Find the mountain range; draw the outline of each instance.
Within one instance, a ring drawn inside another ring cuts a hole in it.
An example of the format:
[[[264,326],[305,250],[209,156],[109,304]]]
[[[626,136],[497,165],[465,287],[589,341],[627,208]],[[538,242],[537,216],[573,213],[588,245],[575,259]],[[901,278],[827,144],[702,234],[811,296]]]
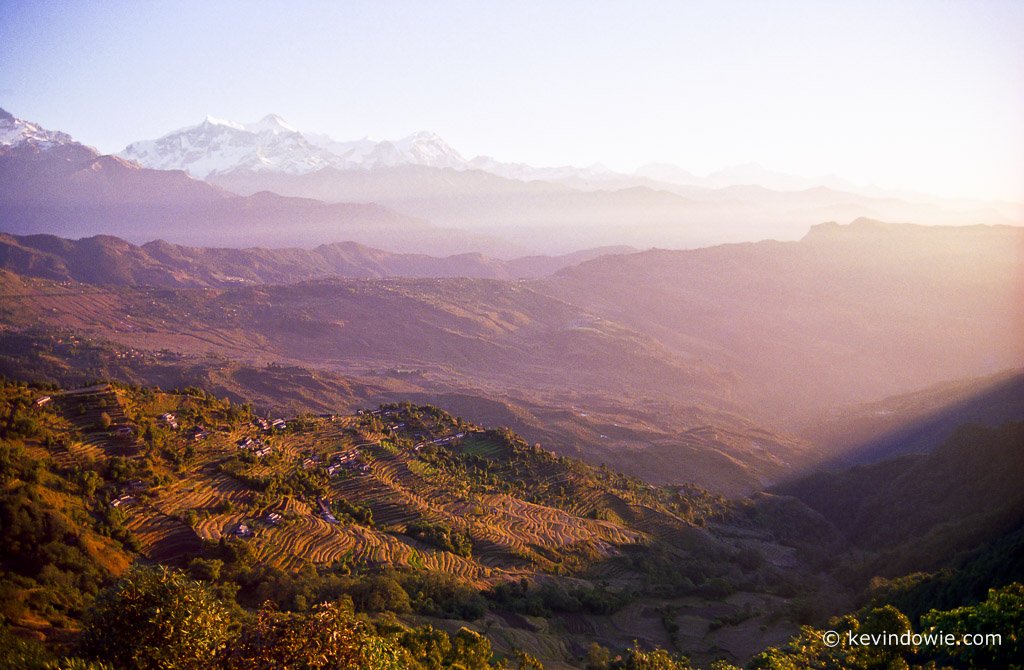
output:
[[[117,155],[155,169],[180,169],[197,178],[204,179],[233,172],[281,172],[289,174],[304,174],[326,168],[361,170],[370,170],[408,165],[459,170],[478,170],[509,179],[522,181],[573,182],[587,181],[612,183],[632,179],[638,184],[650,181],[676,185],[709,188],[722,188],[738,185],[754,185],[774,190],[804,190],[821,186],[837,190],[858,191],[856,184],[832,175],[809,179],[773,171],[755,163],[742,164],[722,169],[702,177],[671,164],[653,163],[641,167],[631,173],[615,172],[599,164],[582,168],[573,166],[537,167],[522,163],[501,161],[489,156],[477,156],[469,160],[434,132],[418,131],[397,140],[375,140],[368,138],[340,141],[323,134],[303,132],[276,114],[268,114],[257,122],[243,123],[208,116],[201,123],[172,131],[156,139],[133,142]]]
[[[326,168],[370,170],[408,165],[457,170],[479,170],[507,178],[525,181],[538,179],[549,181],[566,178],[615,174],[599,166],[583,169],[566,166],[559,168],[536,168],[525,164],[501,162],[486,156],[467,159],[435,133],[419,131],[397,140],[374,140],[367,138],[340,142],[322,134],[301,132],[276,114],[269,114],[256,122],[244,124],[208,116],[203,122],[171,132],[157,139],[132,142],[118,155],[154,169],[178,169],[202,179],[233,172],[281,172],[289,174],[304,174]]]
[[[199,179],[234,171],[275,171],[293,174],[301,174],[328,167],[347,169],[370,169],[410,164],[441,168],[464,168],[468,164],[456,151],[435,135],[425,132],[416,133],[400,140],[377,142],[367,139],[341,143],[323,135],[303,134],[276,115],[271,114],[254,123],[241,124],[208,116],[202,123],[175,131],[155,140],[134,142],[118,155],[151,168],[183,170]]]
[[[372,170],[410,165],[459,171],[476,170],[517,181],[545,181],[587,189],[634,186],[693,187],[704,189],[722,189],[734,186],[754,186],[775,191],[802,191],[820,188],[878,198],[897,198],[978,207],[988,204],[978,200],[943,198],[871,185],[862,186],[833,174],[807,178],[772,170],[753,162],[726,167],[703,176],[669,163],[650,163],[630,172],[613,171],[600,163],[584,167],[571,166],[539,167],[517,162],[502,161],[490,156],[479,156],[469,159],[435,133],[422,130],[396,140],[361,139],[338,141],[324,134],[302,131],[272,112],[256,122],[241,123],[209,116],[199,124],[172,131],[157,139],[132,142],[117,155],[155,169],[181,169],[198,178],[206,179],[235,172],[279,172],[289,174],[305,174],[327,168],[354,170]]]
[[[443,254],[474,251],[481,248],[509,247],[484,236],[442,229],[375,203],[329,203],[262,192],[242,197],[180,171],[151,169],[117,156],[104,155],[63,133],[50,131],[5,113],[0,114],[0,230],[11,234],[50,233],[74,238],[109,233],[142,242],[165,236],[178,242],[246,246],[256,240],[271,247],[300,243],[309,245],[346,241],[360,242],[391,249]]]
[[[595,247],[616,246],[683,248],[770,237],[796,239],[817,222],[861,217],[932,224],[1006,224],[1020,221],[1020,205],[911,196],[867,195],[821,186],[802,190],[776,190],[755,185],[733,185],[721,188],[660,181],[641,175],[623,175],[596,167],[539,169],[482,158],[467,160],[434,134],[420,132],[395,142],[339,141],[300,132],[273,114],[248,125],[212,119],[152,141],[132,143],[120,156],[105,156],[62,133],[50,131],[5,113],[0,119],[0,223],[5,233],[51,233],[73,238],[112,233],[137,244],[160,238],[187,246],[251,246],[254,239],[267,246],[313,246],[348,240],[394,252],[440,255],[474,252],[505,259],[526,255],[564,254]],[[733,172],[736,179],[754,173],[746,169]],[[663,170],[646,173],[669,179]]]

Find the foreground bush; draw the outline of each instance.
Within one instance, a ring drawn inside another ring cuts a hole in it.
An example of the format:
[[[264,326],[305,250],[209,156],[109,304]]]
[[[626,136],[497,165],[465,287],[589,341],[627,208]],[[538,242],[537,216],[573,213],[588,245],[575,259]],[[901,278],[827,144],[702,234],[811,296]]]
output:
[[[84,629],[82,644],[83,651],[91,656],[111,663],[118,668],[145,670],[207,670],[226,644],[229,636],[230,613],[203,585],[188,578],[182,573],[165,568],[134,569],[112,589],[103,593],[98,599]]]

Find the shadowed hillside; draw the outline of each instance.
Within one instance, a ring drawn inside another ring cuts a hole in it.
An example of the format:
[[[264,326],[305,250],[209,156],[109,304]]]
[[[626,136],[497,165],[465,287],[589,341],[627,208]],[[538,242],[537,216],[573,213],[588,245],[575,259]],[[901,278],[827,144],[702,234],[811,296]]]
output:
[[[921,571],[933,571],[945,565],[957,564],[965,552],[1016,532],[1024,525],[1024,491],[1019,484],[1024,478],[1024,422],[1010,422],[994,428],[974,424],[962,425],[933,453],[904,456],[840,471],[816,473],[777,487],[778,492],[795,497],[824,516],[858,546],[878,553],[869,564],[857,567],[863,574],[890,577]],[[1010,579],[1024,579],[1024,574],[1014,574]]]
[[[948,439],[959,425],[973,422],[995,427],[1007,421],[1024,420],[1024,372],[1013,370],[988,377],[946,382],[910,394],[891,397],[877,402],[836,410],[828,417],[819,420],[801,432],[826,455],[832,454],[836,463],[868,463],[908,453],[927,453]]]

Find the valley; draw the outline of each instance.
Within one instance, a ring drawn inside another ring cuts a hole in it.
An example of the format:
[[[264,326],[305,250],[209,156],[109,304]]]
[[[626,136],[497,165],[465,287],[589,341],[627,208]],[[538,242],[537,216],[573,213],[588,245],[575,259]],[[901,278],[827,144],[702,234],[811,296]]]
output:
[[[698,177],[670,164],[619,172],[602,167],[542,167],[463,155],[433,132],[349,142],[299,130],[274,114],[249,125],[213,118],[110,155],[0,109],[0,670],[250,670],[254,668],[722,670],[1017,667],[1021,656],[1024,508],[1024,236],[1018,203],[912,193],[826,177],[810,180],[743,164]],[[942,628],[1006,635],[1005,644],[971,650],[831,644],[825,634]]]

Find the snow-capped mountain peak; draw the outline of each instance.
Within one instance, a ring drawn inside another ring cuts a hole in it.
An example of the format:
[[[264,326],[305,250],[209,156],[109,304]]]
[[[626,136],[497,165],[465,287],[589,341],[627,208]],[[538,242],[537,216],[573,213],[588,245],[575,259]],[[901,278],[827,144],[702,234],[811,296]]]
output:
[[[310,142],[279,116],[271,114],[254,123],[244,124],[209,116],[202,123],[175,131],[157,139],[130,143],[119,155],[148,167],[159,169],[181,169],[199,178],[236,171],[275,171],[298,174],[314,171],[327,167],[341,167],[342,161],[333,153]]]
[[[617,175],[599,163],[583,169],[570,166],[539,168],[524,164],[500,162],[488,157],[479,157],[469,160],[434,132],[421,130],[395,140],[375,140],[366,137],[350,141],[337,141],[325,135],[302,132],[276,114],[268,114],[258,121],[246,124],[210,117],[200,124],[175,131],[158,139],[132,143],[120,155],[148,167],[162,169],[181,169],[200,179],[235,172],[279,172],[303,174],[327,168],[342,170],[370,170],[408,166],[421,166],[441,169],[478,170],[520,181],[545,180],[551,181],[580,179],[602,182]]]
[[[459,153],[436,134],[428,131],[419,131],[393,143],[395,148],[407,162],[441,168],[449,168],[464,169],[467,165],[467,161]]]
[[[366,138],[347,142],[338,142],[327,136],[303,133],[276,114],[269,114],[256,122],[244,124],[208,116],[202,123],[175,131],[155,140],[135,142],[127,147],[120,155],[149,167],[161,169],[182,169],[199,178],[239,171],[273,171],[301,174],[326,168],[347,169],[370,169],[408,165],[420,165],[438,168],[468,169],[469,164],[459,153],[435,133],[420,131],[394,141],[375,141]]]
[[[224,127],[236,130],[245,130],[245,126],[232,121],[208,115],[200,126]]]
[[[74,143],[74,139],[66,133],[48,130],[37,124],[17,118],[0,108],[0,147],[16,147],[24,144],[28,144],[42,149],[46,149],[59,145]]]
[[[299,132],[295,127],[288,123],[280,116],[272,113],[264,117],[258,121],[244,126],[245,129],[255,133],[268,132],[273,134],[290,133],[295,133]]]

